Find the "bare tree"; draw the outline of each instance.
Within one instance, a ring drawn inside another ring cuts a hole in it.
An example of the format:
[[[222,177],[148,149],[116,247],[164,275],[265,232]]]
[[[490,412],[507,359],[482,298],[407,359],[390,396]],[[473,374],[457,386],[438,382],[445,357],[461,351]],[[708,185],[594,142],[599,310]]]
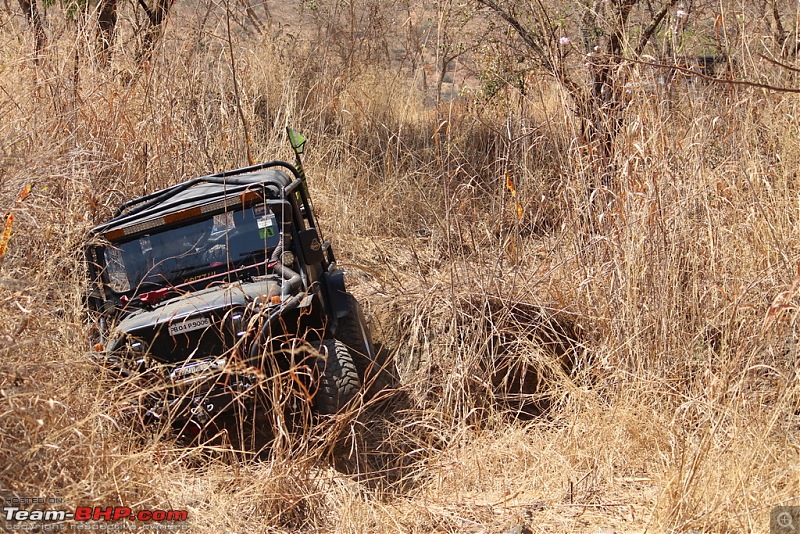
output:
[[[477,0],[511,27],[521,40],[536,68],[552,76],[572,99],[584,141],[605,161],[611,156],[614,139],[622,124],[621,111],[624,104],[624,64],[626,60],[640,57],[654,35],[662,25],[666,16],[678,0],[662,0],[660,5],[648,2],[646,6],[640,6],[641,0],[582,0],[567,4],[546,3],[536,0],[521,3],[513,0]]]
[[[480,30],[468,28],[474,23],[474,11],[451,0],[442,0],[434,3],[436,10],[436,67],[438,72],[436,82],[436,100],[437,106],[442,103],[443,93],[443,85],[449,72],[455,69],[455,63],[463,56],[467,56],[481,46],[482,41],[479,35]],[[469,36],[473,32],[476,36]]]
[[[137,58],[140,63],[148,61],[151,57],[155,45],[163,30],[163,24],[170,10],[174,4],[175,0],[156,0],[152,7],[144,0],[138,0],[138,4],[146,14],[148,23],[142,35],[140,45],[137,54]],[[113,44],[117,27],[119,0],[99,0],[97,10],[99,51],[104,64],[110,57],[110,50]]]

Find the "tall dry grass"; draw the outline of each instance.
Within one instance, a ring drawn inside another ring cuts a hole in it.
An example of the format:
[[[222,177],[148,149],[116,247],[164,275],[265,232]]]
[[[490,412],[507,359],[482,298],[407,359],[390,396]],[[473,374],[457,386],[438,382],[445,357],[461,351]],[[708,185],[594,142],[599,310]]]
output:
[[[30,38],[20,15],[3,12],[0,19],[0,195],[17,216],[8,254],[0,267],[0,495],[57,496],[69,504],[188,510],[190,531],[504,532],[521,525],[532,531],[705,532],[768,531],[769,510],[777,504],[796,504],[799,493],[797,386],[798,142],[796,97],[747,88],[692,85],[667,94],[633,94],[615,152],[613,182],[596,192],[598,168],[575,141],[575,126],[557,89],[541,79],[530,93],[436,103],[420,74],[435,54],[417,32],[398,37],[415,40],[413,61],[382,57],[381,47],[360,48],[345,10],[314,32],[279,24],[281,15],[302,17],[311,28],[323,13],[271,11],[274,33],[260,36],[234,23],[232,63],[223,8],[180,6],[151,64],[140,70],[131,63],[134,36],[123,31],[110,69],[97,63],[85,35],[50,11],[51,47],[39,67],[30,58]],[[81,247],[85,233],[124,200],[192,176],[247,164],[243,114],[255,160],[290,157],[282,130],[289,123],[310,137],[306,167],[325,236],[331,239],[384,349],[392,353],[401,381],[396,389],[341,420],[337,460],[325,429],[290,439],[256,458],[220,447],[190,448],[120,425],[121,404],[87,358]],[[776,82],[791,83],[789,74],[761,63],[759,72]],[[17,206],[13,199],[27,182],[35,185],[32,196]],[[507,181],[515,185],[524,215],[518,219]],[[535,393],[528,392],[531,368],[539,378]]]

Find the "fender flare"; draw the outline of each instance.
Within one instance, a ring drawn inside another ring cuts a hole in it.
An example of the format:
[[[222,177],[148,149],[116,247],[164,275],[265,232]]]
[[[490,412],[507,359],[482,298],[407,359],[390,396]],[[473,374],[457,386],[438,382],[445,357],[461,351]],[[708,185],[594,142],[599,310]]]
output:
[[[332,314],[338,319],[348,314],[350,310],[348,304],[346,288],[344,278],[344,271],[340,269],[334,269],[324,274],[326,288]]]

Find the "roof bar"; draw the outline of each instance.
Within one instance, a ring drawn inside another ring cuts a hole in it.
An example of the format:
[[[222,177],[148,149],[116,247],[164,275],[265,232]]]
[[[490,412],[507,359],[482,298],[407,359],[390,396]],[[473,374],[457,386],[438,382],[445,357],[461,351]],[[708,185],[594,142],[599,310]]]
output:
[[[256,165],[230,171],[222,172],[206,176],[199,177],[158,192],[149,194],[122,204],[115,212],[113,219],[117,218],[130,208],[144,203],[144,206],[139,206],[128,214],[133,214],[138,213],[157,203],[185,190],[190,187],[199,183],[220,183],[218,184],[230,183],[234,185],[246,185],[246,183],[235,180],[227,179],[230,177],[272,167],[283,167],[290,171],[297,178],[301,178],[298,170],[292,165],[286,162],[276,160]],[[226,180],[219,180],[223,178]]]

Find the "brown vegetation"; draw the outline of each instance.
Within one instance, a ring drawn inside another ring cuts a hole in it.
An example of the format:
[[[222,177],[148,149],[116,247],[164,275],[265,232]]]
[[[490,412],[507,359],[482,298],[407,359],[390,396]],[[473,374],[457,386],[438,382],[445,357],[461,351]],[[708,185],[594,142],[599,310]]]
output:
[[[667,89],[644,64],[625,64],[627,88],[612,151],[599,160],[578,137],[582,126],[563,91],[544,75],[511,73],[513,39],[502,25],[463,22],[441,5],[367,2],[304,2],[297,6],[177,2],[142,67],[135,39],[150,25],[130,4],[118,4],[116,34],[107,63],[93,45],[94,28],[77,28],[51,6],[45,16],[49,38],[35,43],[22,11],[0,11],[0,205],[15,212],[13,235],[0,274],[0,497],[61,496],[65,504],[188,510],[191,532],[462,532],[598,532],[768,532],[770,508],[800,498],[797,371],[800,156],[797,96],[744,85],[687,82]],[[81,248],[86,231],[125,200],[196,175],[246,165],[248,150],[256,161],[291,157],[283,132],[288,123],[309,137],[305,164],[324,236],[331,239],[384,349],[392,353],[401,381],[396,389],[311,433],[283,440],[257,457],[222,446],[185,448],[159,436],[136,434],[116,417],[123,405],[88,359]],[[796,87],[796,72],[757,58],[756,51],[788,63],[785,29],[776,50],[768,49],[770,33],[733,8],[724,12],[726,52],[737,54],[737,76],[772,86]],[[14,204],[25,184],[34,184],[30,198]],[[450,35],[440,21],[451,21],[460,33]]]

